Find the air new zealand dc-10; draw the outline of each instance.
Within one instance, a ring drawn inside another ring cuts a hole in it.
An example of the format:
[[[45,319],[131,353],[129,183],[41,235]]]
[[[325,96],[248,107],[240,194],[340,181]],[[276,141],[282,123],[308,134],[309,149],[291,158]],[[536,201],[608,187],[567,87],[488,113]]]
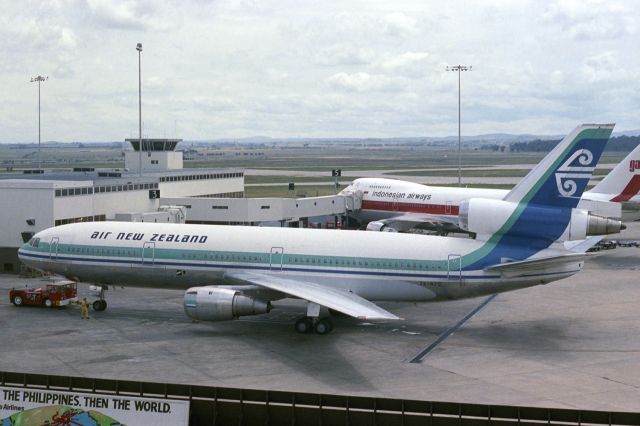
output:
[[[586,124],[576,128],[498,203],[477,198],[465,201],[461,207],[460,222],[476,235],[475,239],[408,234],[285,228],[142,223],[102,222],[69,224],[41,231],[19,250],[19,258],[29,266],[80,281],[109,284],[186,289],[183,308],[189,317],[205,321],[219,321],[269,312],[271,301],[289,297],[307,300],[307,313],[294,323],[297,332],[329,333],[333,327],[327,310],[334,310],[359,319],[380,320],[399,320],[397,316],[376,305],[374,301],[401,301],[422,302],[474,297],[524,288],[565,278],[581,270],[588,249],[602,237],[585,238],[588,222],[586,215],[575,209],[613,129],[613,124]],[[107,308],[103,298],[93,305],[98,311]]]

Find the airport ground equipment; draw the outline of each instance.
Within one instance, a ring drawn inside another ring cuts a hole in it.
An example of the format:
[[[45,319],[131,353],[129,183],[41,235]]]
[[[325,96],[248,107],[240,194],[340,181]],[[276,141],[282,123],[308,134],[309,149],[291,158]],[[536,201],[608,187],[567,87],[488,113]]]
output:
[[[77,284],[72,281],[59,281],[61,282],[49,283],[39,288],[24,288],[18,289],[12,288],[9,293],[9,300],[16,306],[32,305],[36,306],[55,307],[64,306],[77,301]]]

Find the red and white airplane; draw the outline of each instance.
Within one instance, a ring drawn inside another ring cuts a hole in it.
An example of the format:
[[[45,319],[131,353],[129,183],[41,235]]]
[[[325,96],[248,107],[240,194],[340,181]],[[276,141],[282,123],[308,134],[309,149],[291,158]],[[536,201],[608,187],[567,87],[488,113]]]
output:
[[[501,200],[510,191],[498,189],[430,186],[406,181],[382,178],[361,178],[355,180],[340,193],[360,199],[361,207],[351,212],[350,216],[362,223],[368,223],[367,230],[378,231],[403,231],[419,226],[446,232],[459,231],[458,222],[461,214],[460,207],[462,201],[474,198]],[[601,229],[600,234],[618,233],[620,229],[620,220],[629,221],[639,219],[640,213],[640,144],[620,162],[605,178],[589,191],[585,191],[577,208],[587,211],[595,218],[601,217],[596,227]]]

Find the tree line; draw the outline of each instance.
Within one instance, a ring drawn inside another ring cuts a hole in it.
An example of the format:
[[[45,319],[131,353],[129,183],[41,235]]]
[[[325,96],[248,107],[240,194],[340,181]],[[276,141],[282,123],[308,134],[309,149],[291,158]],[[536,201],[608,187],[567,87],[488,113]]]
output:
[[[515,142],[510,144],[509,149],[512,152],[548,152],[554,148],[561,140],[543,140],[537,139],[526,142]],[[640,136],[623,136],[612,137],[605,148],[605,151],[614,152],[629,152],[640,144]],[[493,150],[491,145],[487,145],[482,148],[484,149]]]
[[[535,139],[527,142],[514,142],[509,145],[509,151],[514,152],[550,152],[560,141],[560,139],[550,140]],[[618,136],[611,138],[604,150],[611,152],[629,152],[640,144],[640,136]],[[505,145],[493,144],[481,145],[480,149],[485,151],[504,152],[506,149]]]

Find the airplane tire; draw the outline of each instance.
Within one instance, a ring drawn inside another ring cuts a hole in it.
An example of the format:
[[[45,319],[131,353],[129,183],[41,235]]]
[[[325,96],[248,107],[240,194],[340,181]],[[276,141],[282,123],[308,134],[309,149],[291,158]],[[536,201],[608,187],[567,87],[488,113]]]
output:
[[[21,296],[17,295],[15,297],[14,295],[12,302],[14,305],[15,306],[22,306],[23,304],[23,300]]]
[[[315,325],[315,332],[320,335],[325,335],[331,332],[333,328],[333,325],[330,319],[326,318],[319,320]]]
[[[93,302],[92,306],[95,312],[96,311],[102,311],[106,310],[107,306],[107,302],[104,300],[97,300]]]
[[[299,333],[303,334],[311,332],[313,328],[313,325],[311,320],[312,319],[304,317],[306,318],[301,318],[296,321],[295,326],[295,330]]]
[[[52,301],[49,299],[45,299],[44,302],[44,306],[46,306],[48,308],[52,307],[53,305]]]

